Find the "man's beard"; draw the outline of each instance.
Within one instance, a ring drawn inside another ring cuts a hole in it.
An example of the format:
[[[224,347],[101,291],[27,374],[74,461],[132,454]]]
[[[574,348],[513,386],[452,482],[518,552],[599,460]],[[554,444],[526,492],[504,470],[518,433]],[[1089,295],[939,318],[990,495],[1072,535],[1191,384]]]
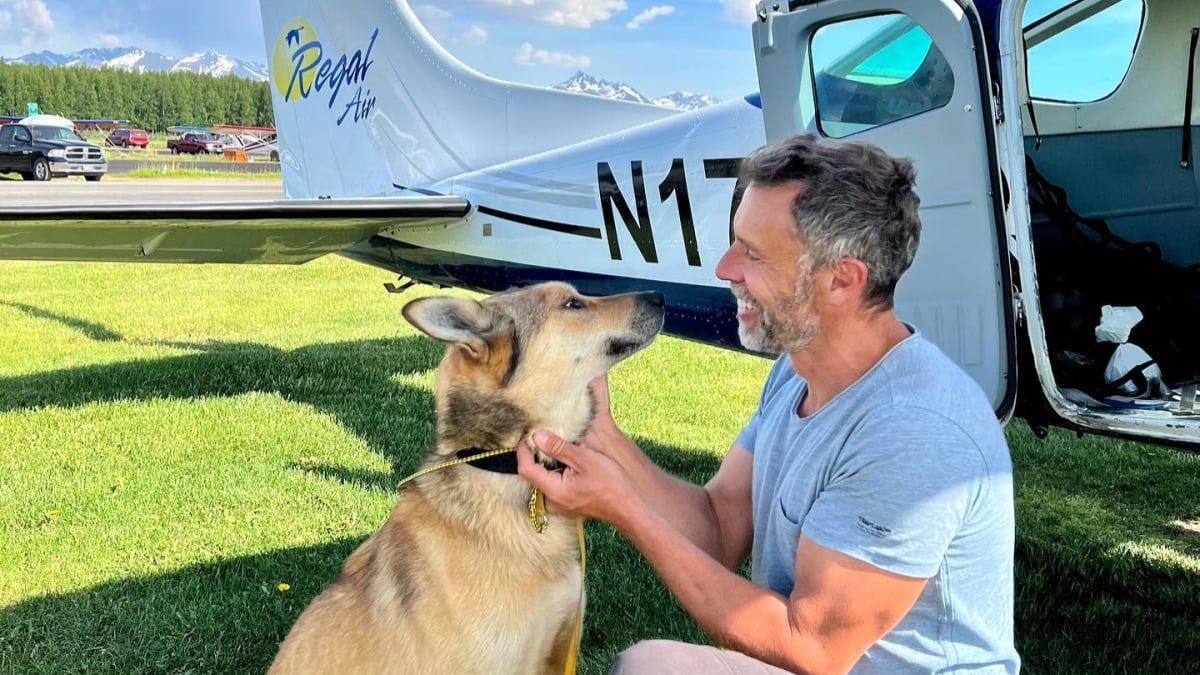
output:
[[[811,279],[800,276],[793,294],[785,298],[777,305],[769,309],[761,305],[740,284],[732,284],[731,289],[740,305],[756,310],[758,314],[756,322],[748,326],[739,321],[739,336],[742,346],[753,351],[773,353],[798,352],[809,346],[816,334],[819,326],[819,319],[815,316]]]

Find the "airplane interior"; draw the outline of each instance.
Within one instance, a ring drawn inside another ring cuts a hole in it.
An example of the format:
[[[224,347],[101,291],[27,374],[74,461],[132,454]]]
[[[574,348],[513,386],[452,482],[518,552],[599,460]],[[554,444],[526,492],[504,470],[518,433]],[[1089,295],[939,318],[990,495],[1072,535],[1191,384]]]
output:
[[[1057,385],[1068,399],[1096,409],[1163,409],[1178,414],[1192,410],[1200,363],[1192,321],[1200,312],[1200,179],[1193,89],[1200,17],[1200,4],[1190,0],[1104,0],[1088,2],[1062,2],[1060,10],[1024,23],[1029,96],[1024,121],[1029,196],[1041,307]],[[1105,59],[1086,58],[1059,48],[1084,41],[1104,45]],[[1050,67],[1056,74],[1057,86],[1036,76]]]

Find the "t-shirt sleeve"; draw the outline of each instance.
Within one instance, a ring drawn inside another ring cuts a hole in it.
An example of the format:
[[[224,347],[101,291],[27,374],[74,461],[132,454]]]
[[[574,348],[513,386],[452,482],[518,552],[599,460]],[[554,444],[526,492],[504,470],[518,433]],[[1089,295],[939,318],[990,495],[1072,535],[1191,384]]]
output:
[[[833,549],[899,575],[927,578],[936,574],[947,549],[987,486],[987,467],[974,441],[955,422],[927,410],[893,411],[865,421],[849,438],[826,489],[818,496],[801,526],[801,533],[819,545]]]
[[[768,406],[772,398],[782,387],[785,381],[794,374],[787,353],[777,357],[764,383],[760,396],[758,405],[750,419],[737,436],[736,443],[751,453],[754,454],[755,441],[759,432],[764,409]]]

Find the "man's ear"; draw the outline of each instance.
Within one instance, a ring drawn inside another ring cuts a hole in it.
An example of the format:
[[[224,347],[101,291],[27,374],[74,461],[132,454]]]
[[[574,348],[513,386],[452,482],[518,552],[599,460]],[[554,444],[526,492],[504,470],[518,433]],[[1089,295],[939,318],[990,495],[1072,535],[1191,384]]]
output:
[[[868,279],[869,271],[866,264],[862,260],[852,257],[844,256],[828,266],[829,275],[828,282],[828,302],[839,305],[856,298],[860,299]]]
[[[435,296],[412,300],[400,310],[405,319],[418,329],[436,340],[464,349],[473,359],[484,359],[489,349],[488,342],[503,323],[503,316],[473,299],[444,296]]]

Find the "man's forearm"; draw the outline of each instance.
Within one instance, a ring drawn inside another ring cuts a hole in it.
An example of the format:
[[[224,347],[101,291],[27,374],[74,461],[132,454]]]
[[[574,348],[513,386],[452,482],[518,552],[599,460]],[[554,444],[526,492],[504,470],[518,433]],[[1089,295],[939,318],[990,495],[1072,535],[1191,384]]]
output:
[[[621,461],[645,504],[662,517],[670,526],[711,557],[730,567],[736,566],[740,561],[725,561],[729,555],[725,552],[722,542],[720,524],[706,490],[701,486],[677,478],[664,471],[652,462],[635,446],[632,451]]]
[[[686,536],[654,509],[634,507],[615,526],[637,547],[681,605],[714,642],[768,663],[796,672],[824,672],[825,655],[816,634],[799,631],[791,620],[786,598],[751,582],[722,566],[719,561],[688,541]]]

